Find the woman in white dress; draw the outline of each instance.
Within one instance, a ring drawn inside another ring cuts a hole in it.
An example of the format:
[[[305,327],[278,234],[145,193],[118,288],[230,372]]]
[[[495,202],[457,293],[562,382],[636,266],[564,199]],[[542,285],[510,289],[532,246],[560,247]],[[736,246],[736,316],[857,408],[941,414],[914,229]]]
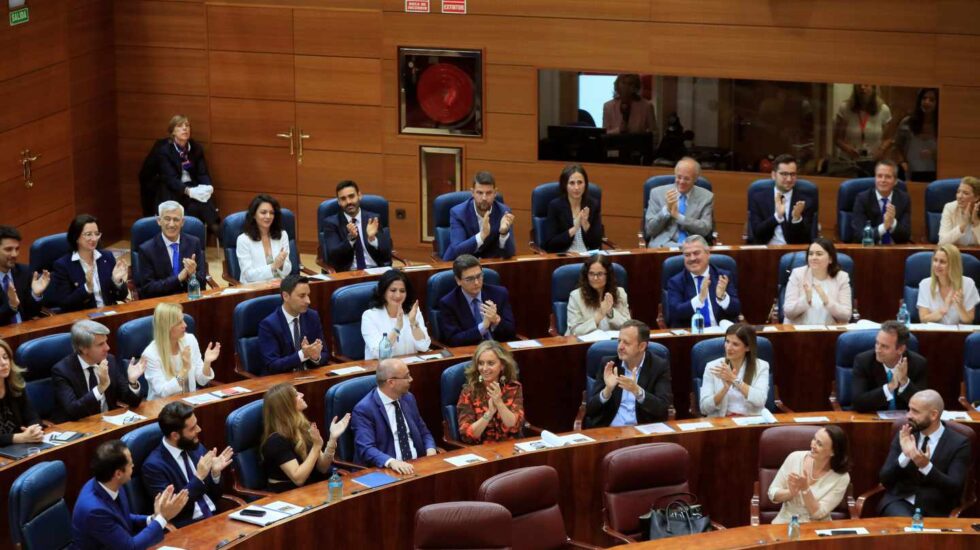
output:
[[[142,354],[146,361],[145,373],[149,387],[148,396],[149,400],[195,391],[200,387],[207,385],[215,376],[211,365],[219,356],[221,347],[220,343],[210,342],[202,357],[198,341],[194,335],[187,332],[181,305],[176,303],[160,303],[155,307],[153,319],[153,333],[154,339],[145,349]]]
[[[835,425],[827,425],[816,432],[808,451],[795,451],[788,455],[769,487],[768,496],[773,503],[782,503],[780,511],[772,524],[788,524],[794,515],[801,523],[831,520],[830,515],[844,497],[850,481],[849,468],[848,440],[842,429]]]
[[[382,338],[387,339],[391,350],[390,356],[408,355],[428,350],[431,343],[415,293],[406,275],[400,270],[389,270],[382,275],[371,301],[371,308],[362,313],[361,330],[365,348],[364,359],[376,359],[381,358]]]
[[[243,228],[243,233],[237,238],[236,253],[241,272],[239,282],[248,283],[280,279],[291,273],[292,265],[289,256],[289,238],[282,226],[282,214],[280,204],[275,198],[265,194],[259,194],[252,201],[247,212]]]
[[[848,323],[852,312],[852,296],[848,273],[841,268],[838,262],[836,249],[831,241],[820,236],[808,247],[807,258],[807,265],[793,269],[786,287],[783,307],[785,316],[784,323],[798,325],[820,325]]]
[[[976,307],[980,299],[975,282],[972,278],[963,275],[962,257],[958,249],[952,243],[937,246],[932,259],[931,276],[920,282],[917,303],[920,321],[924,323],[931,322],[951,325],[962,324],[972,324],[975,318]]]
[[[756,338],[756,333],[753,327],[745,323],[737,323],[727,328],[725,339],[725,356],[708,363],[705,367],[700,395],[700,410],[703,415],[711,417],[738,416],[755,416],[760,415],[768,397],[769,385],[769,366],[767,362],[758,358]]]

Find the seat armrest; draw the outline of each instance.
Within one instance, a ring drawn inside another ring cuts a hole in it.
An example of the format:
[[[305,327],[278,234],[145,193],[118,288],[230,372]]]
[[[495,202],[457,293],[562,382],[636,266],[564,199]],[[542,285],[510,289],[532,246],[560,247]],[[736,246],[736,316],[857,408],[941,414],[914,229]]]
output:
[[[248,504],[242,499],[232,495],[222,494],[221,499],[228,501],[232,503],[237,507],[245,506]]]
[[[248,497],[252,497],[253,499],[262,498],[273,495],[274,493],[266,491],[250,489],[243,486],[236,479],[233,485],[233,491],[238,494]]]
[[[568,548],[578,548],[588,550],[597,550],[601,548],[601,547],[588,544],[574,540],[570,538],[566,540],[565,547]]]
[[[859,496],[856,501],[854,509],[857,518],[862,518],[865,506],[869,505],[869,500],[875,503],[879,500],[881,495],[885,489],[883,485],[879,484],[877,486]]]
[[[778,385],[774,387],[774,398],[775,404],[778,410],[784,413],[792,413],[795,412],[785,405],[780,398],[779,393]]]
[[[393,249],[391,253],[392,259],[400,261],[403,265],[403,267],[407,267],[412,265],[411,261],[408,260],[402,257]]]
[[[205,279],[206,285],[208,288],[215,289],[221,288],[221,287],[214,279],[210,274],[207,274]]]
[[[832,381],[832,388],[831,393],[828,399],[830,404],[833,411],[837,412],[841,412],[842,408],[838,401],[836,381]]]
[[[258,376],[249,372],[245,370],[238,364],[236,364],[234,372],[238,375],[244,378],[249,379],[258,378]]]
[[[586,412],[587,398],[586,392],[584,390],[582,393],[582,401],[574,421],[573,426],[573,431],[579,431],[583,429],[583,424]]]
[[[760,525],[760,505],[761,501],[760,494],[760,483],[757,479],[753,485],[753,494],[750,501],[750,526],[756,526]]]
[[[603,532],[615,539],[616,539],[624,543],[630,544],[638,542],[637,540],[620,532],[613,529],[609,527],[604,523],[602,527]]]
[[[601,243],[602,246],[604,246],[609,249],[617,249],[618,247],[615,243],[606,237],[603,237]]]

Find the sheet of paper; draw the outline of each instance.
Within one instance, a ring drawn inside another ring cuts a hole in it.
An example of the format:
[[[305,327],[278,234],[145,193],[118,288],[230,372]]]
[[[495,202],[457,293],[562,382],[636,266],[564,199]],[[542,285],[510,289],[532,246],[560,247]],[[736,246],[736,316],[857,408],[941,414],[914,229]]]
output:
[[[660,331],[658,332],[651,332],[650,337],[651,339],[656,338],[660,338],[667,337],[672,335],[670,331]],[[617,334],[617,338],[618,340],[618,336]]]
[[[567,444],[579,444],[583,443],[594,442],[594,439],[584,434],[580,433],[573,433],[562,436],[558,436]]]
[[[389,266],[384,266],[380,267],[367,268],[363,270],[370,275],[379,275],[385,273],[392,268]]]
[[[362,372],[366,372],[366,369],[365,369],[359,365],[356,365],[347,367],[335,369],[329,372],[338,375],[343,375]]]
[[[973,325],[960,324],[958,325],[957,326],[957,330],[964,331],[976,331],[980,330],[980,325],[973,324]]]
[[[417,265],[406,266],[401,269],[404,271],[416,271],[428,269],[432,269],[432,266],[428,264],[423,264]]]
[[[440,353],[430,353],[432,354],[427,354],[419,355],[418,357],[424,361],[442,358],[442,354]]]
[[[857,322],[846,325],[846,330],[850,331],[855,330],[859,330],[880,329],[880,323],[876,323],[865,319],[862,319]]]
[[[829,418],[825,416],[809,416],[805,417],[796,417],[792,420],[797,423],[825,423],[830,422]]]
[[[410,364],[419,363],[424,361],[425,360],[417,356],[408,356],[406,357],[402,357],[401,360],[406,364]]]
[[[953,325],[947,325],[936,323],[913,323],[909,325],[909,329],[913,331],[923,332],[924,331],[947,331],[954,330]]]
[[[794,325],[794,329],[797,331],[820,331],[827,330],[826,325],[808,325],[803,324],[799,325]]]
[[[272,510],[289,515],[294,515],[303,511],[302,507],[283,501],[274,501],[261,507]]]
[[[895,420],[903,418],[906,416],[906,411],[898,410],[885,410],[881,411],[877,411],[877,415],[879,419],[890,420]]]
[[[606,255],[610,256],[627,255],[632,254],[632,250],[608,250],[607,252],[606,250]]]
[[[544,346],[538,340],[533,339],[529,340],[519,340],[506,343],[512,349],[522,349],[542,347]]]
[[[635,426],[635,429],[646,435],[649,435],[659,433],[673,433],[676,431],[665,423],[661,422],[657,423],[654,423]]]
[[[917,532],[928,533],[940,533],[943,531],[939,528],[924,528],[920,531],[915,530],[910,527],[904,527],[904,532],[909,533]]]
[[[121,414],[108,416],[107,415],[103,415],[102,419],[107,422],[119,426],[135,423],[146,419],[146,417],[137,413],[131,411],[127,411]]]
[[[519,450],[527,452],[540,450],[548,448],[548,445],[542,440],[538,439],[538,440],[516,443],[515,446]]]
[[[677,335],[679,336],[691,334],[688,330],[684,329],[674,329],[669,332],[673,335]]]
[[[763,332],[779,332],[779,328],[775,326],[766,326],[763,328]]]
[[[756,244],[752,245],[741,245],[739,248],[742,250],[765,249],[766,249],[768,245],[762,244]]]
[[[228,516],[232,519],[261,526],[266,526],[286,518],[291,515],[261,506],[251,505],[244,509],[236,511]],[[250,516],[242,514],[242,510],[252,510],[264,513],[260,517]]]
[[[944,410],[941,415],[941,419],[945,421],[959,420],[963,420],[968,421],[972,419],[967,412],[963,411],[954,411]]]
[[[309,276],[309,278],[318,280],[323,281],[328,281],[332,280],[328,275],[320,273],[321,274],[317,274]]]
[[[243,288],[238,287],[229,287],[222,290],[219,295],[231,295],[240,293],[248,290]]]
[[[761,416],[746,416],[742,417],[732,417],[731,419],[735,424],[739,426],[743,426],[760,425],[770,423],[768,420]]]
[[[866,535],[870,534],[866,528],[862,527],[845,527],[847,528],[825,529],[818,529],[814,532],[819,536],[833,536],[835,530],[839,536],[843,534],[842,531],[848,531],[850,532],[845,534],[862,535]]]
[[[731,250],[733,246],[727,245],[716,245],[711,247],[712,252],[713,251],[724,250]]]
[[[577,336],[580,342],[591,343],[618,338],[618,331],[604,331],[598,329],[584,335]]]
[[[192,396],[186,396],[181,399],[190,404],[195,405],[199,405],[221,400],[221,398],[210,393],[201,394]]]
[[[470,453],[462,455],[446,458],[445,457],[444,461],[458,467],[481,462],[486,462],[487,459],[475,454]]]
[[[703,334],[707,334],[712,335],[710,334],[719,335],[724,334],[727,328],[720,326],[711,326],[703,328]]]
[[[677,424],[682,431],[693,431],[701,429],[712,428],[713,426],[712,422],[702,421],[697,422],[693,422]]]
[[[252,390],[239,386],[233,386],[235,387],[225,388],[210,392],[213,395],[223,398],[250,392]]]

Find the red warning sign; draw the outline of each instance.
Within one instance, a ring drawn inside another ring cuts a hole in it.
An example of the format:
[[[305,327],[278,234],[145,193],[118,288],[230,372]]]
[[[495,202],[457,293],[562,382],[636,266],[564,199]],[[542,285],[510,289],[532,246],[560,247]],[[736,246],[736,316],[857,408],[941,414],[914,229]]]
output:
[[[430,0],[405,0],[405,12],[422,13],[430,13]]]
[[[466,14],[467,10],[466,4],[466,0],[442,0],[442,14]]]

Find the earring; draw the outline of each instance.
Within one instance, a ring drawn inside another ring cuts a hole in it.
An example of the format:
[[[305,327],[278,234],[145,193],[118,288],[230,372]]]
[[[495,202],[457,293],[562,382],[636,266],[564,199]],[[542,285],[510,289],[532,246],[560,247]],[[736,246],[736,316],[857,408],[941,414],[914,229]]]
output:
[[[506,384],[506,378],[505,376],[501,376],[499,379],[501,385],[502,385]]]
[[[482,374],[478,376],[478,381],[481,383],[483,383],[484,379],[482,375]]]

